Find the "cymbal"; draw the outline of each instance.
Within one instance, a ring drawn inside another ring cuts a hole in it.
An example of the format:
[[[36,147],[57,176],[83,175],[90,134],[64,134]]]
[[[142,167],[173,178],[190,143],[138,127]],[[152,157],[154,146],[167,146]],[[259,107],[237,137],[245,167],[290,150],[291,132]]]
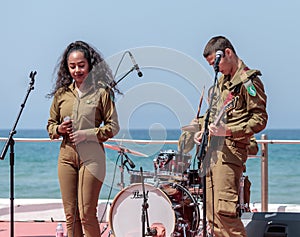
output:
[[[199,131],[199,125],[197,124],[193,124],[195,125],[186,125],[182,127],[181,128],[182,131],[192,132],[196,132]]]
[[[115,150],[119,152],[121,152],[121,151],[125,153],[131,154],[137,156],[143,157],[147,157],[149,156],[145,154],[140,152],[129,149],[123,146],[115,145],[108,144],[104,144],[104,147],[110,149]]]

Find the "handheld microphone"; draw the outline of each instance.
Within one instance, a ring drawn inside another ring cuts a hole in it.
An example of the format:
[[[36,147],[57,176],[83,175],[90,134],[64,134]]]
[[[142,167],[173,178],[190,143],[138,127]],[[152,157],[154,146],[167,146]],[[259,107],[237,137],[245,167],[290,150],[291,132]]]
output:
[[[219,71],[219,65],[220,61],[224,54],[221,50],[218,50],[216,53],[214,64],[214,67],[215,71]]]
[[[71,119],[71,117],[69,116],[65,116],[67,117],[64,117],[63,121],[66,122],[66,121],[70,121]]]
[[[134,66],[136,71],[137,71],[139,77],[142,77],[143,76],[142,72],[141,72],[139,67],[134,58],[131,52],[129,50],[128,53]]]

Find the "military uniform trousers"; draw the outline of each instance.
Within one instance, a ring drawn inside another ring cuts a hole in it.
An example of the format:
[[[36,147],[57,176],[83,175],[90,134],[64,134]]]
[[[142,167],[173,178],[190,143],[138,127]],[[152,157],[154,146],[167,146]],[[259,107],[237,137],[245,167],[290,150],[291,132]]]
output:
[[[98,198],[103,181],[99,180],[84,163],[80,160],[77,152],[75,146],[62,144],[60,151],[58,163],[58,175],[66,220],[67,232],[69,237],[100,237],[100,230],[97,215]],[[103,165],[105,166],[105,161]],[[83,225],[84,231],[82,228]]]
[[[215,237],[243,237],[247,235],[243,224],[238,215],[237,208],[240,182],[240,178],[243,172],[243,162],[237,157],[247,157],[246,149],[231,147],[224,146],[223,149],[212,152],[211,161],[211,166],[207,170],[206,182],[207,190],[206,206],[207,210],[207,219],[211,228],[213,228]]]

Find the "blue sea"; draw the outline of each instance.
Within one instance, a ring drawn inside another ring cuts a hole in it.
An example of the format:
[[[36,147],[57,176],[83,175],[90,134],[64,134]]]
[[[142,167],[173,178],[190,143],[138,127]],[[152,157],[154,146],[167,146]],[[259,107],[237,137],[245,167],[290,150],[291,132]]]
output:
[[[11,149],[9,148],[4,159],[0,161],[0,198],[10,198],[11,194],[11,187],[10,182],[12,174],[14,178],[14,198],[61,198],[60,193],[57,175],[57,159],[59,150],[60,142],[26,142],[16,141],[14,147],[14,162],[13,170],[11,173],[10,156]],[[269,203],[300,204],[300,144],[269,144],[269,159],[268,163],[269,181]],[[119,185],[122,179],[126,188],[130,183],[130,178],[136,172],[131,172],[131,176],[125,167],[123,180],[120,169],[121,159],[117,150],[106,149],[107,163],[107,169],[106,178],[100,196],[101,199],[113,198],[120,190]],[[148,157],[143,157],[127,154],[131,160],[135,163],[137,174],[141,166],[146,175],[152,176],[154,172],[153,158],[154,160],[160,152],[173,150],[177,152],[177,144],[135,144],[123,142],[123,145],[132,150],[141,152],[150,156]],[[117,137],[123,139],[162,140],[166,139],[176,141],[180,135],[180,130],[152,131],[138,129],[127,131],[121,131]],[[252,158],[247,161],[247,169],[246,174],[249,178],[251,182],[251,202],[261,202],[261,170],[259,158]],[[256,136],[259,140],[262,134],[266,134],[270,140],[300,140],[300,130],[274,130],[270,129],[264,131]],[[13,138],[48,138],[48,133],[44,130],[22,130],[17,130]],[[0,130],[0,137],[8,137],[10,130]],[[195,156],[195,150],[191,150],[191,157]],[[4,146],[4,142],[0,142],[1,148],[1,152]],[[151,178],[147,182],[151,183]]]

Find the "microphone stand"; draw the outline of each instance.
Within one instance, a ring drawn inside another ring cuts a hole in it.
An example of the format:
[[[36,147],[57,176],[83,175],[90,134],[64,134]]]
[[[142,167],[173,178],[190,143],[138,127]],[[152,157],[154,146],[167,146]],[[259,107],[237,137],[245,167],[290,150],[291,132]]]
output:
[[[34,78],[36,74],[36,70],[35,72],[31,72],[29,78],[30,76],[31,80],[24,101],[21,105],[21,108],[18,115],[13,127],[10,132],[7,140],[2,151],[0,158],[2,160],[4,160],[6,154],[8,149],[9,146],[10,148],[10,231],[11,237],[14,237],[14,148],[15,142],[13,138],[14,134],[16,134],[16,129],[15,131],[18,122],[26,103],[28,97],[30,92],[34,89]]]
[[[118,150],[119,156],[118,154],[118,159],[121,158],[121,164],[120,168],[121,172],[121,180],[119,184],[118,185],[120,186],[121,190],[125,187],[124,178],[124,168],[125,166],[128,172],[128,166],[127,168],[126,163],[129,163],[130,165],[129,158],[125,152],[124,148],[121,148],[121,146],[119,152]],[[124,156],[126,160],[124,162]],[[131,168],[133,168],[136,166],[132,167],[130,164]]]
[[[156,229],[151,229],[149,223],[148,212],[149,204],[147,203],[148,199],[147,195],[146,195],[143,176],[143,171],[142,167],[140,167],[141,179],[142,183],[143,195],[142,214],[142,237],[149,236],[153,236],[157,235],[157,233]],[[147,225],[147,232],[144,230],[146,230],[145,225]]]
[[[200,144],[198,146],[197,153],[198,165],[198,169],[201,169],[201,163],[203,164],[202,167],[202,177],[203,197],[203,235],[201,236],[206,237],[207,235],[207,231],[206,210],[206,171],[207,173],[206,166],[210,164],[211,163],[207,161],[203,162],[205,158],[207,151],[208,142],[209,136],[209,130],[208,128],[210,115],[212,107],[214,95],[215,93],[215,87],[217,83],[217,76],[219,71],[219,67],[215,65],[214,70],[215,68],[215,75],[212,93],[211,92],[209,107],[206,114],[204,126],[204,131],[202,135],[202,139]]]
[[[111,89],[112,88],[113,88],[120,82],[129,74],[136,69],[137,69],[136,65],[132,65],[134,66],[125,74],[117,81],[111,81],[113,82],[109,85]],[[117,73],[122,62],[124,58],[127,53],[130,55],[130,52],[129,51],[125,51],[122,56],[120,61],[119,62],[114,75],[114,78],[116,78]]]
[[[121,81],[129,74],[134,70],[135,70],[135,66],[133,66],[130,70],[117,81],[115,82],[114,80],[111,84],[110,87],[113,88]]]

